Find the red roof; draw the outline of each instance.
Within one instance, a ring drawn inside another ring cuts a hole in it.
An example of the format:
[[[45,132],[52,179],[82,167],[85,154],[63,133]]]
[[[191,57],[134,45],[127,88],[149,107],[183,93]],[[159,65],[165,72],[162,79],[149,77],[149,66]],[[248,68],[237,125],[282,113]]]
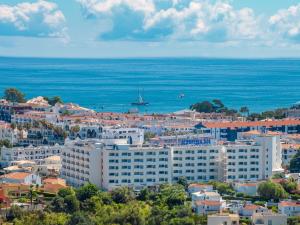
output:
[[[199,200],[198,202],[197,200],[195,204],[198,206],[202,205],[213,206],[221,206],[221,202],[217,201],[207,200]]]
[[[30,173],[20,172],[13,172],[15,173],[11,173],[3,175],[0,177],[5,178],[13,179],[22,180],[26,178],[26,177],[30,175]]]
[[[278,126],[297,125],[300,125],[300,120],[296,119],[290,119],[286,120],[276,120],[256,121],[250,121],[242,122],[238,121],[228,122],[205,122],[201,124],[207,128],[228,128],[247,127],[259,127],[263,126],[267,127]]]
[[[246,210],[255,210],[259,208],[260,208],[260,206],[252,204],[248,205],[245,205],[243,208]]]
[[[300,207],[300,202],[285,201],[281,201],[279,204],[279,206],[286,207],[290,207],[288,206],[296,207],[294,206]]]

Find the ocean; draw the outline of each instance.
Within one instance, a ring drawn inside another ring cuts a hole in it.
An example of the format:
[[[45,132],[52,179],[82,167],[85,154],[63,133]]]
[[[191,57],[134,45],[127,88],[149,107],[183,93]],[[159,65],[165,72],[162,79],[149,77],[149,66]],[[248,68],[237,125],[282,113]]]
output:
[[[238,109],[242,106],[248,106],[251,112],[258,112],[279,107],[287,107],[300,100],[300,60],[292,59],[263,59],[257,60],[225,59],[177,58],[117,59],[49,59],[27,58],[0,58],[0,97],[7,87],[16,87],[25,93],[28,99],[37,96],[61,96],[64,102],[73,102],[98,111],[106,111],[125,112],[132,108],[131,103],[137,101],[139,89],[145,101],[149,102],[148,106],[138,109],[142,112],[150,113],[155,112],[159,113],[170,112],[188,108],[192,104],[200,101],[218,99],[222,100],[228,107]]]

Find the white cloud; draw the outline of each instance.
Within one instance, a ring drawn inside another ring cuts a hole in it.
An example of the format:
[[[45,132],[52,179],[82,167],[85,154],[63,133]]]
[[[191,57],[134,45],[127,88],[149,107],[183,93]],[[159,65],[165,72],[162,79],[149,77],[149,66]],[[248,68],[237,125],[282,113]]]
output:
[[[104,19],[109,19],[112,25],[111,29],[101,35],[102,38],[107,39],[147,40],[153,40],[170,38],[171,39],[201,40],[217,42],[236,41],[254,39],[258,37],[260,32],[259,22],[252,9],[246,8],[238,10],[234,9],[228,1],[218,1],[212,4],[210,1],[196,0],[189,1],[187,0],[77,0],[81,5],[86,16],[91,16]]]
[[[8,5],[0,4],[0,35],[30,36],[56,37],[63,38],[67,38],[66,32],[65,19],[64,14],[60,11],[55,3],[50,2],[42,0],[31,3],[27,2],[23,2],[12,6]]]
[[[273,32],[275,32],[284,39],[286,39],[298,42],[300,41],[300,4],[289,7],[288,9],[282,9],[278,11],[275,15],[271,16],[269,20],[269,25],[270,23]]]

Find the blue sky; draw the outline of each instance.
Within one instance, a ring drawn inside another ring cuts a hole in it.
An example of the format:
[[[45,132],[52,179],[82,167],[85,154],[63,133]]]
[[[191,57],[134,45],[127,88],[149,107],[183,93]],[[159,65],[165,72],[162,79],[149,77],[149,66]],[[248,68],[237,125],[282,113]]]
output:
[[[220,57],[249,58],[258,57],[300,57],[300,1],[291,0],[136,0],[0,0],[0,56],[66,57],[98,58],[115,57]]]

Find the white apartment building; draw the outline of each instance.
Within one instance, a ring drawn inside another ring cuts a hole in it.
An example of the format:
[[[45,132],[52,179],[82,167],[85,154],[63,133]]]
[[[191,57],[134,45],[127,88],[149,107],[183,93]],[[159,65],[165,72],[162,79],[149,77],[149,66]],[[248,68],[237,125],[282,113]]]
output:
[[[140,189],[146,186],[153,186],[165,183],[172,183],[172,156],[170,148],[158,147],[152,147],[146,146],[142,147],[125,145],[112,145],[107,147],[102,152],[102,181],[101,186],[104,188],[109,190],[119,186],[126,186],[133,187],[137,189]]]
[[[289,166],[291,160],[300,150],[300,144],[282,144],[282,164],[285,166]]]
[[[225,169],[225,177],[227,182],[242,181],[254,181],[266,179],[270,178],[274,173],[282,172],[283,170],[281,167],[281,147],[280,138],[277,136],[261,135],[256,138],[255,142],[250,142],[234,144],[230,144],[226,146]]]
[[[180,177],[186,177],[189,182],[204,182],[212,180],[225,181],[254,181],[268,178],[274,173],[280,170],[281,158],[277,158],[277,154],[281,155],[281,150],[280,145],[277,146],[277,139],[267,136],[261,138],[256,142],[251,144],[239,143],[227,145],[204,145],[196,146],[192,145],[176,146],[165,146],[131,145],[127,144],[127,139],[78,140],[72,141],[68,140],[62,150],[62,175],[71,185],[78,186],[88,181],[98,185],[98,186],[108,190],[121,186],[127,186],[139,189],[145,186],[155,186],[164,183],[176,183]]]
[[[101,172],[102,168],[101,159],[101,153],[103,148],[103,144],[98,141],[92,140],[76,140],[74,141],[66,140],[64,147],[62,150],[61,157],[62,159],[61,177],[65,179],[69,184],[76,187],[82,185],[87,182],[91,182],[101,188],[101,183],[102,177]]]
[[[172,147],[172,165],[173,181],[176,182],[181,177],[186,177],[189,182],[203,182],[211,180],[218,180],[222,181],[224,174],[224,160],[225,148],[220,145],[209,145],[207,146],[178,146]]]
[[[28,160],[38,162],[48,157],[56,155],[60,155],[62,150],[63,146],[57,145],[57,144],[53,146],[43,146],[35,147],[31,146],[25,147],[19,147],[7,148],[3,147],[1,150],[1,163],[4,165],[9,165],[11,161]]]
[[[126,139],[128,144],[137,145],[142,145],[144,141],[144,130],[138,128],[124,127],[103,127],[101,131],[101,133],[100,138],[105,139]]]
[[[144,131],[143,129],[127,127],[113,126],[115,127],[104,127],[97,125],[93,125],[79,124],[80,130],[77,134],[71,134],[71,138],[90,139],[96,139],[94,138],[103,139],[126,139],[128,144],[139,145],[143,144],[144,140]],[[73,136],[76,135],[75,137]]]

